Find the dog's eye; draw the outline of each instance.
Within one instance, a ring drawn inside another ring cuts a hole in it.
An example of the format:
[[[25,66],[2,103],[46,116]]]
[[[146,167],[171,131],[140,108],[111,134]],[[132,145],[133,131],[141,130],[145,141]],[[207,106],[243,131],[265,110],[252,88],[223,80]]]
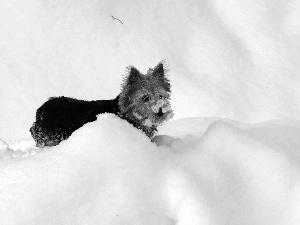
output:
[[[146,95],[142,97],[142,99],[144,102],[148,102],[150,99],[151,98],[147,95]]]

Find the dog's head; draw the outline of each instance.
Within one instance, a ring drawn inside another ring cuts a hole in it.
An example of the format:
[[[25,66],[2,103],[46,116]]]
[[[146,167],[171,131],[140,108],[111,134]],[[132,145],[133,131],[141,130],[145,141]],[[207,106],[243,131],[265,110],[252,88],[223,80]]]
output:
[[[166,75],[166,73],[163,62],[160,62],[157,66],[152,69],[148,70],[147,74],[143,75],[134,67],[128,67],[128,74],[125,78],[122,87],[122,91],[119,98],[119,105],[121,114],[131,121],[135,121],[137,123],[142,127],[149,128],[155,128],[162,123],[172,118],[174,114],[171,109],[170,102],[171,87],[170,82]]]

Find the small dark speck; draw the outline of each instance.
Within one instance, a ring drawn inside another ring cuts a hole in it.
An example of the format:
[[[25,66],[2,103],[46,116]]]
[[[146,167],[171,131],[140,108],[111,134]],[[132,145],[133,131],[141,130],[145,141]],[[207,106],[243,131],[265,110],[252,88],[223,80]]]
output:
[[[124,23],[119,19],[113,16],[111,16],[113,19],[117,20],[122,24]]]

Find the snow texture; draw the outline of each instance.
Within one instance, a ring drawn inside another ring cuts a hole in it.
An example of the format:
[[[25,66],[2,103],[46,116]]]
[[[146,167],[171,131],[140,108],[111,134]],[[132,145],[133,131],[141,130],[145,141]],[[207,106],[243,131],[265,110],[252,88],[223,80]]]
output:
[[[299,40],[300,36],[300,2],[296,0],[283,1],[279,0],[191,0],[163,1],[151,0],[146,2],[134,0],[123,1],[119,0],[106,1],[102,0],[69,0],[63,1],[33,0],[21,1],[7,0],[0,2],[0,76],[1,80],[0,101],[1,105],[0,116],[0,137],[7,142],[31,138],[28,130],[34,120],[36,109],[50,97],[63,95],[88,100],[115,98],[120,92],[120,87],[127,66],[133,65],[143,73],[163,59],[169,64],[169,71],[172,87],[172,108],[175,113],[174,119],[189,117],[221,117],[251,123],[274,119],[300,119],[300,66],[299,62],[300,54]],[[112,17],[122,20],[123,24]]]
[[[300,2],[296,0],[285,1],[279,0],[220,0],[136,1],[71,0],[61,1],[37,0],[20,1],[9,0],[0,2],[0,107],[0,224],[11,225],[78,225],[89,224],[114,225],[118,224],[161,225],[300,225],[300,63]],[[69,139],[54,147],[36,148],[28,130],[34,121],[36,109],[52,96],[66,96],[89,100],[115,98],[120,92],[120,85],[127,66],[132,65],[144,72],[164,58],[169,65],[169,76],[172,86],[172,108],[175,113],[174,119],[159,127],[159,134],[152,142],[140,131],[118,117],[110,114],[99,115],[97,121],[87,124],[73,133]]]
[[[300,168],[299,139],[300,125],[299,121],[275,121],[252,125],[243,124],[210,118],[193,118],[171,121],[164,128],[164,132],[171,131],[175,136],[179,123],[183,126],[169,145],[158,147],[141,132],[125,121],[112,114],[105,114],[98,117],[97,121],[86,125],[73,133],[69,139],[54,147],[36,150],[32,149],[37,154],[2,159],[0,170],[0,215],[3,224],[144,224],[256,224],[284,224],[295,225],[300,223]]]

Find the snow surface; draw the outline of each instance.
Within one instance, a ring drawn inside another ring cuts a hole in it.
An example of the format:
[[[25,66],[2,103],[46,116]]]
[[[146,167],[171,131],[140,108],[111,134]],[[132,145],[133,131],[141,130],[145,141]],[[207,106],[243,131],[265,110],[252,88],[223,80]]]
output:
[[[126,72],[126,66],[135,65],[141,72],[146,73],[149,67],[153,67],[164,58],[169,65],[172,87],[172,107],[175,113],[174,119],[190,117],[221,117],[251,123],[274,119],[300,119],[300,41],[300,2],[296,0],[178,0],[150,1],[126,0],[91,0],[87,1],[79,0],[52,1],[46,0],[31,0],[23,1],[8,0],[0,2],[0,76],[1,80],[0,99],[1,106],[0,115],[0,138],[10,142],[30,137],[28,130],[34,120],[36,110],[48,97],[62,95],[91,100],[115,98],[119,94],[122,77]],[[111,16],[122,20],[122,24]]]
[[[98,121],[86,125],[77,131],[66,141],[55,147],[43,149],[32,148],[25,151],[34,151],[36,154],[25,157],[21,155],[3,157],[0,167],[0,212],[2,224],[165,224],[232,224],[261,224],[265,225],[284,224],[295,225],[300,223],[300,156],[299,121],[275,121],[252,125],[240,124],[215,118],[191,118],[172,121],[164,127],[164,131],[179,135],[168,147],[158,147],[141,132],[123,120],[112,114],[99,115]],[[182,129],[178,128],[181,123]]]
[[[0,223],[5,225],[78,224],[136,224],[191,225],[195,224],[222,225],[300,225],[300,96],[300,2],[296,0],[285,1],[281,0],[163,0],[136,1],[70,0],[61,1],[35,0],[19,1],[0,1],[0,193]],[[153,144],[144,134],[116,116],[110,114],[100,115],[97,121],[87,124],[58,146],[41,149],[34,146],[29,130],[35,118],[36,109],[49,97],[61,95],[91,100],[115,98],[119,94],[123,76],[127,66],[134,65],[143,73],[164,59],[168,62],[170,79],[172,84],[172,108],[175,113],[174,119],[161,127]]]

